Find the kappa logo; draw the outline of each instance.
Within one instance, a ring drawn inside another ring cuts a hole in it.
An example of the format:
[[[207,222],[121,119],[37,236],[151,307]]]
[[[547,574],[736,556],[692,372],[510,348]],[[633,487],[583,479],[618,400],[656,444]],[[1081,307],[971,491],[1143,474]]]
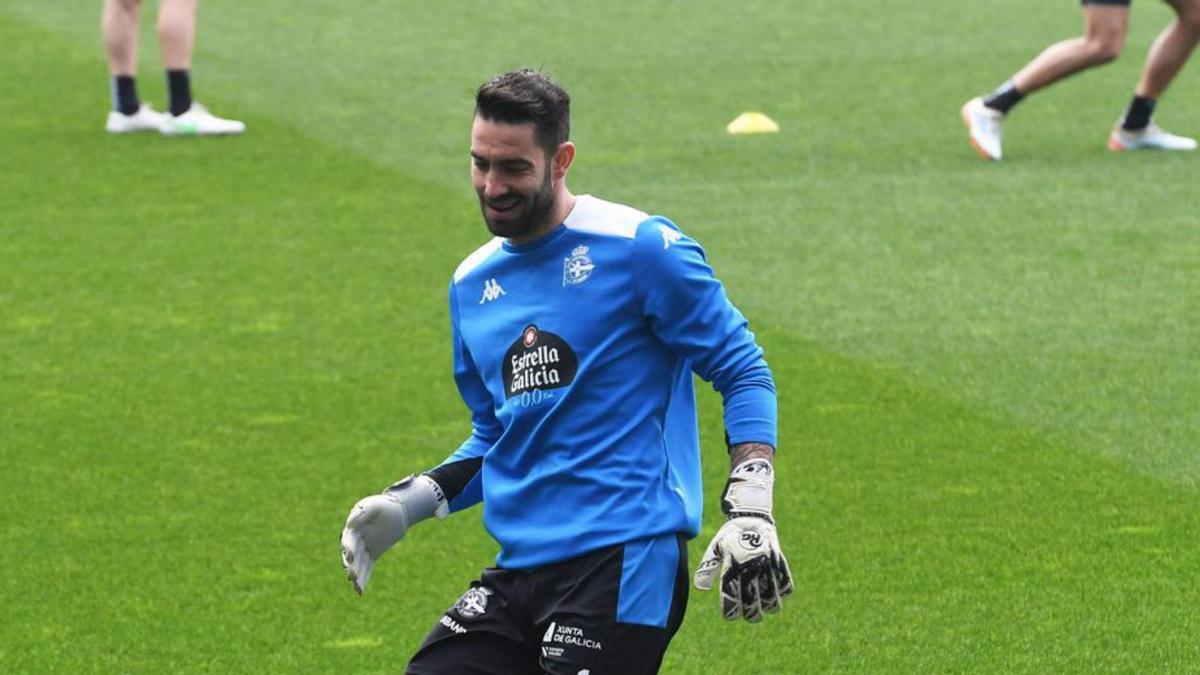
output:
[[[746,531],[741,534],[740,543],[743,548],[749,551],[754,551],[758,549],[762,546],[762,537],[760,533],[753,531]]]
[[[489,597],[495,592],[491,589],[483,586],[479,586],[467,590],[455,604],[454,608],[463,619],[473,619],[486,613],[488,604]]]
[[[663,239],[663,246],[664,250],[668,249],[673,244],[678,242],[682,237],[681,233],[664,225],[659,226]]]
[[[485,281],[483,293],[481,298],[478,304],[483,304],[498,299],[499,297],[507,294],[502,288],[496,279],[492,278]]]
[[[595,263],[587,256],[588,246],[581,245],[572,250],[571,257],[564,259],[562,286],[582,284],[590,277],[595,268]]]

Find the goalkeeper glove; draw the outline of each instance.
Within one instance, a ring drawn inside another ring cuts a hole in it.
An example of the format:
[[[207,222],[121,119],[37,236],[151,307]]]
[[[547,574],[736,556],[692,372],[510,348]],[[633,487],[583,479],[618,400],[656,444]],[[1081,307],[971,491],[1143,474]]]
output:
[[[742,463],[732,471],[722,499],[722,510],[729,519],[718,531],[704,553],[694,575],[694,585],[701,590],[708,591],[720,570],[722,615],[729,620],[744,618],[751,623],[760,621],[764,613],[779,612],[782,598],[793,591],[790,571],[779,544],[772,515],[772,505],[774,474],[772,464],[766,459],[752,459]]]
[[[350,512],[341,536],[341,552],[344,569],[356,592],[361,595],[367,586],[375,561],[394,544],[404,537],[410,526],[433,515],[442,520],[449,514],[449,506],[441,488],[432,478],[422,475],[414,477],[410,475],[389,487],[382,494],[369,496],[358,501]]]

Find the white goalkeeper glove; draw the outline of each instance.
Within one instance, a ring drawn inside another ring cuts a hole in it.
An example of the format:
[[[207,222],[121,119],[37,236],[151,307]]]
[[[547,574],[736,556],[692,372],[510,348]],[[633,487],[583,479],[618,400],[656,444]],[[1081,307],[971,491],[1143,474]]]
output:
[[[704,553],[694,575],[694,584],[698,589],[708,591],[720,570],[721,607],[724,618],[730,620],[744,618],[750,622],[759,622],[764,614],[780,611],[783,596],[789,595],[793,589],[790,571],[779,544],[772,515],[772,505],[774,474],[772,464],[766,459],[752,459],[742,463],[732,471],[722,499],[722,510],[729,519],[718,531]]]
[[[389,487],[382,494],[369,496],[358,501],[349,514],[341,536],[341,556],[346,573],[356,592],[361,595],[367,586],[375,561],[406,534],[411,526],[432,516],[443,519],[449,514],[449,505],[440,487],[433,479],[423,475],[414,477],[410,475]]]

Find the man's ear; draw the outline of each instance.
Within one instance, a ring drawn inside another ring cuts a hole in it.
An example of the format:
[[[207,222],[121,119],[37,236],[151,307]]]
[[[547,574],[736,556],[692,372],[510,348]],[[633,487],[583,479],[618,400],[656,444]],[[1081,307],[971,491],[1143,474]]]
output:
[[[575,156],[575,146],[573,142],[567,141],[559,145],[552,159],[553,179],[560,180],[564,178],[570,167]]]

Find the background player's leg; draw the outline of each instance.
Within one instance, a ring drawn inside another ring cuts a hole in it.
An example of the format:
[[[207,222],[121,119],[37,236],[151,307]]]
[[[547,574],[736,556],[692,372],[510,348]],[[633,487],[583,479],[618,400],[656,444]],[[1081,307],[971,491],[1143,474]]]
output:
[[[1123,47],[1128,28],[1128,4],[1107,4],[1085,3],[1083,8],[1085,31],[1082,37],[1062,41],[1049,46],[1013,76],[988,95],[970,100],[961,108],[961,116],[967,127],[972,145],[981,156],[988,159],[998,160],[1002,157],[1001,139],[1003,117],[1028,94],[1087,68],[1107,63],[1117,58]]]
[[[167,75],[169,106],[170,113],[176,116],[184,114],[192,105],[190,86],[190,75],[195,38],[195,31],[197,0],[161,0],[157,21],[157,33]]]
[[[169,70],[190,70],[192,65],[192,57],[195,41],[197,0],[160,0],[157,22],[157,30],[164,66]]]
[[[1166,0],[1175,10],[1177,17],[1157,38],[1150,48],[1144,70],[1136,90],[1138,96],[1155,99],[1161,96],[1189,58],[1200,39],[1200,0]]]
[[[246,126],[240,121],[223,119],[213,115],[193,100],[190,80],[196,30],[198,0],[160,0],[157,24],[157,31],[167,77],[169,110],[170,115],[163,121],[163,133],[170,135],[218,135],[241,134]]]
[[[1109,147],[1114,150],[1143,149],[1193,150],[1196,146],[1195,140],[1164,132],[1151,122],[1157,100],[1166,90],[1191,55],[1200,37],[1200,0],[1166,0],[1176,11],[1176,19],[1159,35],[1150,48],[1140,81],[1131,100],[1122,117],[1118,128],[1114,129],[1109,139]]]
[[[1026,95],[1085,69],[1111,62],[1119,56],[1123,48],[1128,28],[1128,7],[1119,5],[1097,4],[1086,4],[1083,9],[1086,33],[1081,37],[1062,41],[1047,48],[1013,76],[1011,81],[1022,95]]]
[[[110,74],[114,76],[137,76],[138,19],[140,0],[106,0],[102,14],[101,28],[107,56]]]
[[[141,103],[136,90],[136,77],[138,61],[138,21],[140,0],[106,0],[102,11],[101,28],[111,79],[112,103],[105,127],[111,133],[122,133],[158,130],[163,117]]]

